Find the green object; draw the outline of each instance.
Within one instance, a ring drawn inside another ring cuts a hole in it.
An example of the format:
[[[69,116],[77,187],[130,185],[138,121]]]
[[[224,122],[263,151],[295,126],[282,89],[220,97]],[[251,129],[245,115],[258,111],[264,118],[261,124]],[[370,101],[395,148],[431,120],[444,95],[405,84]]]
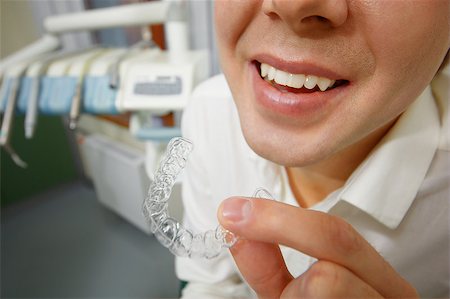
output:
[[[39,116],[38,123],[33,139],[26,139],[24,136],[24,115],[16,115],[14,121],[12,134],[10,139],[13,147],[18,154],[29,166],[25,169],[21,168],[15,165],[8,154],[3,148],[1,149],[0,180],[0,192],[1,206],[5,206],[12,203],[26,198],[32,195],[46,190],[52,187],[75,179],[77,174],[71,150],[62,121],[61,116]]]
[[[181,297],[183,289],[187,286],[188,282],[186,281],[181,280],[180,283],[179,293],[179,297]]]

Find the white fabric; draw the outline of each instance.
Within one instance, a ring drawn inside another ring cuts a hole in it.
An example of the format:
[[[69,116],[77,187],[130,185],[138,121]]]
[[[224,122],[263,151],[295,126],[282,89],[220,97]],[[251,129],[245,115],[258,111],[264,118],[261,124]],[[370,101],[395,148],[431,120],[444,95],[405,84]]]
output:
[[[334,192],[313,208],[342,217],[354,226],[380,253],[387,261],[425,297],[449,297],[449,202],[450,162],[448,127],[448,104],[448,76],[438,83],[439,91],[427,87],[420,97],[411,105],[387,135],[353,174],[342,188]],[[194,150],[188,161],[183,189],[186,226],[197,232],[215,228],[218,224],[216,215],[217,207],[225,198],[238,195],[251,196],[256,188],[264,187],[278,200],[294,205],[298,205],[290,189],[284,168],[262,158],[255,154],[246,143],[242,134],[236,109],[223,76],[216,76],[198,87],[183,119],[183,135],[194,142]],[[176,271],[179,279],[190,282],[183,292],[183,298],[239,298],[251,296],[252,292],[244,284],[232,259],[228,252],[224,252],[219,258],[211,260],[176,259]],[[300,275],[313,263],[315,259],[289,248],[281,248],[288,267],[294,276]],[[433,95],[438,98],[436,103]]]

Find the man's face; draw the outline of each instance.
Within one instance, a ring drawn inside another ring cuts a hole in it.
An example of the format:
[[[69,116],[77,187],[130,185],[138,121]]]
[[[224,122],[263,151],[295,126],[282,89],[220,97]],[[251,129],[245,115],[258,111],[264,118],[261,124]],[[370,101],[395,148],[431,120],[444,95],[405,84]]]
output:
[[[386,0],[375,1],[351,0],[234,1],[218,0],[215,4],[216,27],[222,67],[232,92],[239,114],[245,138],[254,151],[265,158],[286,166],[302,166],[320,161],[337,153],[362,140],[397,118],[422,91],[436,73],[450,45],[450,0],[414,0],[408,1]]]

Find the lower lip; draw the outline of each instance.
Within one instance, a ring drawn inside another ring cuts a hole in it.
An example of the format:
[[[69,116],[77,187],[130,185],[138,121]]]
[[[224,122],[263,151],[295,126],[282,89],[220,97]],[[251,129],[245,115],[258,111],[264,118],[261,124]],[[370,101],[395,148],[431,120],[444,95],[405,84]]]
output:
[[[337,105],[344,96],[348,88],[348,84],[334,88],[325,92],[299,93],[283,92],[278,89],[263,79],[259,74],[259,70],[252,62],[249,66],[250,68],[251,78],[253,86],[253,90],[256,100],[259,105],[265,112],[279,114],[292,118],[298,119],[300,117],[304,120],[312,120],[321,117]]]

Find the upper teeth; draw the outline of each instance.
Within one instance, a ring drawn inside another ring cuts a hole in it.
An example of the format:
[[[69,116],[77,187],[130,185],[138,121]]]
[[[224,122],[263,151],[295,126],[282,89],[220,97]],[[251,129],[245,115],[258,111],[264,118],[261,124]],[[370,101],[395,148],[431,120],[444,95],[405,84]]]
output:
[[[294,88],[302,88],[303,86],[308,89],[313,89],[317,85],[321,91],[325,91],[335,83],[335,81],[328,78],[311,75],[299,74],[293,74],[282,71],[275,68],[265,63],[261,63],[261,77],[269,80],[274,80],[277,84],[287,86]]]

